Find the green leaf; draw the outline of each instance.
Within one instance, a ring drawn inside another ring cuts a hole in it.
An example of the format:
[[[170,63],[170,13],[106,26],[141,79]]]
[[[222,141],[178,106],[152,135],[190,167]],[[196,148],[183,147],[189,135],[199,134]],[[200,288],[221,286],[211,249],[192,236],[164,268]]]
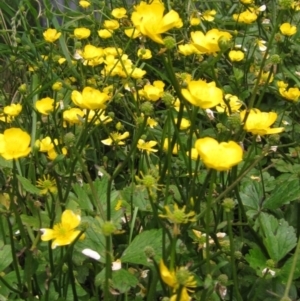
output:
[[[279,278],[282,282],[283,283],[287,283],[288,279],[292,266],[294,258],[294,254],[292,257],[288,259],[284,265],[280,270],[280,273]],[[300,276],[300,256],[298,256],[297,260],[293,277],[293,280],[295,280],[299,278]]]
[[[82,188],[77,182],[74,186],[73,184],[73,188],[77,196],[76,200],[75,200],[76,202],[82,210],[92,210],[93,208],[93,206],[84,186]]]
[[[159,230],[153,229],[154,230],[145,231],[141,233],[137,236],[135,238],[132,242],[124,252],[121,258],[122,262],[126,262],[135,264],[139,264],[147,266],[151,266],[152,265],[148,260],[146,256],[144,251],[145,247],[151,247],[155,254],[154,258],[158,261],[162,258],[162,231],[160,228]]]
[[[265,213],[261,213],[259,218],[260,226],[262,231],[264,244],[266,247],[270,258],[277,262],[283,258],[286,255],[296,246],[297,240],[294,228],[288,225],[288,223],[283,219],[278,220],[273,216]]]
[[[120,293],[124,293],[128,291],[131,287],[134,288],[138,283],[138,279],[132,274],[126,270],[124,269],[119,269],[121,270],[113,271],[112,276],[112,280],[113,288],[118,290]]]
[[[283,205],[295,200],[300,199],[299,179],[294,179],[290,181],[284,182],[280,185],[277,186],[273,191],[269,198],[264,202],[263,206],[264,207],[262,208],[275,210],[276,209]]]
[[[0,264],[0,272],[4,271],[12,262],[11,246],[9,245],[5,245],[0,248],[0,259],[1,257]]]
[[[267,259],[263,254],[261,250],[257,248],[254,248],[249,251],[249,252],[245,257],[246,260],[253,269],[256,270],[257,274],[261,276],[262,275],[261,273],[264,268],[266,268],[266,263]]]
[[[17,177],[19,181],[24,189],[26,191],[33,194],[40,195],[40,191],[41,192],[37,187],[32,184],[31,183],[29,180],[19,175],[17,175]]]

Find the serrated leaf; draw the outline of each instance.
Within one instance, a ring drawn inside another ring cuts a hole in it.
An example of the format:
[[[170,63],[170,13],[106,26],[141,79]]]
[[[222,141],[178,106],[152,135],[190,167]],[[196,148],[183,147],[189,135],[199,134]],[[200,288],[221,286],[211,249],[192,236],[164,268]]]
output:
[[[120,293],[124,293],[128,291],[130,288],[134,288],[138,283],[138,279],[133,275],[131,273],[124,269],[119,269],[121,270],[113,271],[112,276],[112,280],[113,288],[118,290]]]
[[[276,263],[280,260],[292,250],[296,246],[297,240],[294,228],[288,225],[288,223],[283,219],[278,220],[273,216],[265,213],[261,213],[259,218],[260,224],[262,231],[263,237],[263,241],[266,248],[271,259],[273,259]]]
[[[275,188],[270,196],[263,204],[263,208],[275,210],[276,209],[283,205],[300,198],[299,179],[294,179],[290,181],[284,182],[280,185],[279,185]]]
[[[250,182],[247,182],[247,185],[245,186],[243,190],[240,194],[242,201],[242,202],[248,211],[246,212],[248,216],[252,217],[252,216],[256,214],[260,211],[261,201],[263,198],[263,192],[261,186],[261,184],[254,181]]]
[[[284,265],[280,270],[279,278],[282,282],[283,283],[287,283],[290,272],[293,264],[294,256],[294,255],[286,261]],[[297,260],[293,277],[293,280],[295,280],[299,278],[300,276],[300,257],[298,256]]]
[[[5,245],[0,248],[0,259],[1,257],[0,264],[0,272],[4,271],[12,262],[11,246],[9,245]]]
[[[42,192],[27,179],[19,175],[17,175],[17,177],[19,181],[24,189],[26,191],[33,194],[40,195],[40,192]]]
[[[76,200],[75,200],[78,204],[81,209],[86,210],[92,210],[93,208],[93,206],[89,197],[87,193],[84,188],[77,183],[73,185],[73,188],[77,196]]]
[[[147,266],[151,266],[152,265],[148,260],[146,256],[144,251],[145,247],[151,247],[155,254],[155,258],[158,262],[162,256],[162,247],[161,249],[162,241],[162,231],[160,228],[159,230],[153,229],[154,230],[145,231],[141,233],[137,236],[135,238],[132,242],[124,252],[121,258],[122,262],[126,262],[135,264],[139,264]]]
[[[266,267],[266,263],[267,259],[263,254],[261,250],[257,248],[253,248],[255,249],[251,249],[247,255],[245,257],[246,260],[252,268],[258,272],[257,274],[261,275],[261,271]]]

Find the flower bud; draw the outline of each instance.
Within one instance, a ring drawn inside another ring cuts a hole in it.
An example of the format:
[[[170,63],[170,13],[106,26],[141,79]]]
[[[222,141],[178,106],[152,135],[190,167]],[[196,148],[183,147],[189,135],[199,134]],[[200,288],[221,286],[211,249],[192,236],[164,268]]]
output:
[[[144,248],[144,252],[146,256],[146,257],[152,259],[150,258],[154,258],[155,254],[155,251],[151,246],[147,246]]]
[[[225,198],[223,201],[222,206],[224,207],[225,211],[225,212],[229,212],[234,209],[235,205],[235,203],[233,199],[231,198]]]
[[[280,8],[283,9],[290,9],[294,1],[292,0],[279,0],[279,4],[278,2]]]
[[[105,236],[109,236],[113,234],[115,232],[116,228],[114,224],[112,223],[114,222],[109,221],[105,221],[102,226],[101,229],[103,235]]]
[[[228,276],[226,274],[222,274],[218,276],[218,280],[220,283],[221,284],[226,286],[226,285],[228,282]]]
[[[70,132],[66,134],[63,139],[64,140],[64,144],[68,147],[72,147],[74,144],[76,140],[76,139],[75,135],[71,132]]]
[[[142,112],[147,116],[151,115],[153,113],[154,109],[153,104],[151,102],[147,101],[143,103],[142,103],[140,107],[141,112]]]
[[[27,85],[25,84],[21,84],[18,89],[18,90],[21,94],[25,94],[27,91]]]
[[[171,49],[175,47],[176,45],[176,41],[173,37],[169,36],[168,36],[166,37],[165,37],[163,41],[165,46],[167,49]]]

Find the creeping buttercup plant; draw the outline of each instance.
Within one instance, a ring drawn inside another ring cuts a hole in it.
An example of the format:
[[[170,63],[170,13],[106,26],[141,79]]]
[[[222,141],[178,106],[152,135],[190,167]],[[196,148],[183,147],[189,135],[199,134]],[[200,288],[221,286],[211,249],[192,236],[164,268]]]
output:
[[[5,0],[0,3],[1,38],[0,48],[0,300],[146,300],[197,301],[216,300],[296,300],[299,295],[300,259],[299,216],[300,86],[299,34],[300,6],[298,1],[289,0],[191,1],[168,0],[136,1],[62,1],[56,6],[55,1]]]

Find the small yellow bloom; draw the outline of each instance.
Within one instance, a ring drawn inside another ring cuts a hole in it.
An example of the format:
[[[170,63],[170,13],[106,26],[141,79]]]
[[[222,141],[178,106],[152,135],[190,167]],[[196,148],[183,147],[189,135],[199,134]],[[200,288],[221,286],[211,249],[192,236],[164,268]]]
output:
[[[241,147],[234,141],[224,142],[219,143],[218,141],[214,139],[209,137],[205,137],[197,140],[195,144],[195,148],[196,148],[203,162],[207,168],[211,168],[220,171],[226,171],[230,169],[234,166],[241,162],[243,157],[243,151]]]
[[[248,7],[245,11],[239,14],[234,14],[233,17],[234,20],[240,23],[250,24],[256,21],[258,16],[258,12],[252,7]]]
[[[38,140],[39,142],[39,147],[40,147],[39,151],[42,152],[48,152],[48,151],[53,149],[54,147],[54,145],[51,138],[48,136],[42,139],[43,140]]]
[[[117,8],[113,9],[111,13],[114,18],[119,19],[126,17],[126,14],[127,12],[125,8],[121,7],[122,8]]]
[[[126,36],[132,39],[135,39],[139,37],[140,35],[141,37],[141,32],[135,28],[127,28],[129,29],[125,29],[124,32]]]
[[[31,138],[29,134],[19,128],[12,128],[5,130],[3,134],[0,134],[0,155],[6,160],[19,159],[17,158],[27,157],[31,151],[30,144]]]
[[[61,90],[62,86],[63,86],[62,82],[55,82],[52,86],[52,90],[57,91]]]
[[[138,94],[142,97],[146,99],[154,102],[158,100],[162,97],[164,90],[164,88],[165,84],[161,81],[155,81],[154,80],[153,85],[149,84],[146,84],[143,88],[143,89],[138,91]]]
[[[114,32],[107,29],[101,29],[97,31],[98,34],[100,38],[105,39],[112,37],[113,33]]]
[[[204,19],[205,21],[212,22],[215,18],[215,16],[217,12],[214,10],[207,10],[202,13],[201,14],[201,19]]]
[[[165,8],[163,3],[159,0],[154,0],[149,4],[143,1],[139,4],[134,7],[134,11],[131,16],[131,20],[136,29],[144,35],[151,39],[155,42],[160,44],[164,44],[161,34],[166,32],[173,28],[181,28],[183,25],[183,23],[176,11],[170,10],[165,16],[164,13]]]
[[[157,143],[156,141],[151,141],[153,140],[146,142],[142,139],[139,139],[138,141],[137,148],[142,151],[146,151],[149,155],[152,152],[157,152],[158,150],[153,148],[153,147],[158,144]]]
[[[74,31],[74,35],[77,39],[82,40],[80,39],[85,39],[89,37],[91,33],[90,29],[82,27],[83,28],[76,28]]]
[[[49,192],[54,194],[58,191],[57,190],[55,179],[51,178],[50,175],[44,175],[42,178],[37,181],[36,185],[40,190],[41,188],[40,194],[45,195]]]
[[[253,0],[240,0],[241,3],[246,4],[251,4],[255,1]]]
[[[66,123],[70,124],[68,125],[80,124],[83,122],[83,118],[85,114],[84,111],[78,108],[71,108],[69,109],[64,111],[63,113],[64,127],[66,127]]]
[[[56,41],[61,35],[62,34],[55,29],[52,29],[50,28],[43,32],[43,35],[46,42],[52,43]]]
[[[168,205],[164,206],[164,208],[166,212],[166,214],[162,214],[158,215],[162,218],[165,218],[169,220],[169,222],[176,224],[185,224],[187,223],[196,221],[195,216],[195,212],[193,211],[186,213],[185,214],[186,206],[183,206],[180,210],[177,204],[175,203],[172,207]]]
[[[148,59],[152,58],[152,55],[151,50],[142,48],[142,49],[140,48],[137,53],[137,56],[142,59]]]
[[[9,115],[7,116],[15,117],[19,115],[22,110],[22,105],[20,104],[12,104],[8,106],[5,106],[3,110],[4,114]]]
[[[201,22],[200,18],[193,16],[192,16],[189,21],[191,26],[196,26],[200,24]]]
[[[192,159],[192,160],[196,161],[200,158],[198,152],[196,148],[192,148],[190,152],[188,152],[190,151],[186,152],[186,155]]]
[[[118,132],[114,132],[110,133],[110,137],[106,139],[100,141],[104,144],[107,145],[123,145],[125,144],[123,140],[127,139],[130,135],[128,131],[122,134]]]
[[[82,0],[80,2],[79,0],[79,5],[83,8],[87,8],[92,4],[88,1]]]
[[[167,153],[169,152],[170,142],[169,138],[165,138],[163,142],[163,150]],[[179,146],[176,142],[173,148],[172,153],[172,154],[177,155],[179,150]]]
[[[246,110],[245,110],[240,113],[240,117],[242,122],[245,122],[244,127],[244,128],[247,132],[251,132],[254,135],[260,135],[260,136],[264,135],[281,133],[284,129],[283,127],[277,128],[270,128],[277,118],[277,113],[273,112],[261,112],[260,110],[256,109],[251,109],[247,117],[246,121],[244,121],[246,114]]]
[[[52,245],[51,244],[52,250],[58,246],[63,246],[71,244],[79,235],[80,231],[75,229],[79,226],[81,219],[80,215],[76,215],[73,211],[69,210],[65,210],[62,214],[61,218],[61,222],[54,225],[53,229],[46,228],[40,229],[43,233],[41,237],[41,241],[46,241],[53,240]],[[85,237],[82,234],[81,238]]]
[[[186,100],[190,102],[190,103],[203,109],[206,109],[214,107],[223,101],[223,94],[222,90],[217,87],[216,86],[215,82],[212,82],[208,83],[202,80],[197,80],[199,81],[190,81],[188,84],[187,88],[181,90],[182,94]]]
[[[110,96],[106,93],[90,87],[85,87],[82,92],[82,93],[78,91],[73,91],[71,94],[71,98],[74,104],[81,108],[82,109],[89,109],[94,110],[99,109],[103,109],[106,107],[106,103],[110,98]]]
[[[185,56],[192,55],[192,54],[201,53],[191,44],[182,44],[184,45],[179,45],[178,48],[178,52]]]
[[[245,55],[243,54],[245,53],[239,50],[231,50],[228,55],[230,60],[230,61],[234,62],[238,62],[243,60]]]
[[[150,117],[148,117],[147,120],[147,125],[151,128],[155,128],[153,127],[157,126],[158,122],[154,119]]]
[[[280,32],[284,35],[288,36],[292,36],[292,35],[296,34],[297,30],[297,27],[293,25],[292,25],[289,23],[283,23],[280,27]]]
[[[189,128],[191,124],[190,120],[186,119],[187,118],[182,118],[181,121],[180,126],[180,130],[185,130]],[[178,120],[176,117],[175,119],[175,123],[176,125]]]
[[[82,53],[82,57],[86,60],[90,60],[103,57],[104,56],[104,52],[102,48],[94,46],[90,44],[89,44],[85,46],[83,51]]]
[[[229,94],[226,94],[224,98],[225,98],[225,101],[222,101],[219,106],[216,107],[217,111],[220,112],[226,112],[227,115],[229,115],[238,111],[242,105],[242,103],[238,98],[237,96]]]
[[[47,98],[43,98],[37,101],[36,100],[36,105],[35,105],[38,112],[44,115],[48,115],[52,112],[54,111],[55,107],[55,100],[49,97],[45,97]],[[56,108],[57,106],[59,104],[56,104]]]
[[[105,20],[103,26],[105,29],[110,30],[114,30],[118,29],[120,25],[118,21],[116,20]]]
[[[295,87],[291,88],[290,87],[287,91],[286,87],[281,87],[283,88],[279,88],[279,93],[286,99],[291,101],[296,102],[298,101],[300,96],[300,92],[299,88]],[[288,85],[287,83],[286,85]]]

